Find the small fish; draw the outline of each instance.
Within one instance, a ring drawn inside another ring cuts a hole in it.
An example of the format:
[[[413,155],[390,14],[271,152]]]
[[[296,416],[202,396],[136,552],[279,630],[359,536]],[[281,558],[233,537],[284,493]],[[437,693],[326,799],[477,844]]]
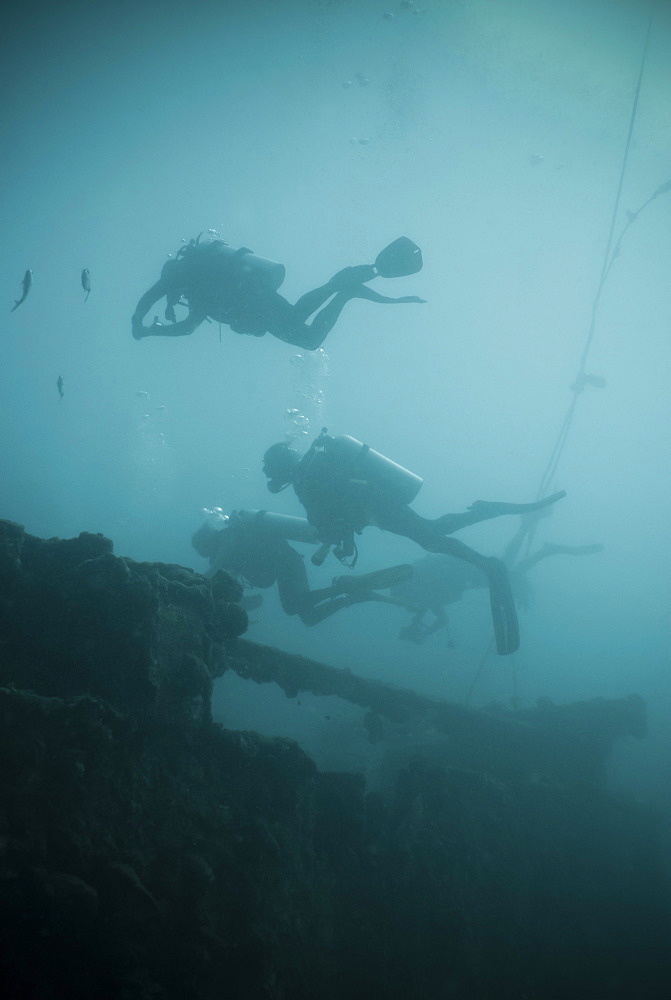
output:
[[[22,286],[23,292],[21,297],[19,300],[15,300],[15,306],[9,311],[14,311],[18,306],[24,302],[30,290],[32,283],[32,278],[33,272],[29,268],[25,273],[22,282]]]
[[[88,268],[84,268],[81,273],[81,282],[83,290],[86,292],[85,301],[86,302],[89,296],[91,290],[90,273]]]
[[[59,404],[62,399],[64,395],[64,383],[65,381],[63,375],[59,375],[56,383],[59,394]]]

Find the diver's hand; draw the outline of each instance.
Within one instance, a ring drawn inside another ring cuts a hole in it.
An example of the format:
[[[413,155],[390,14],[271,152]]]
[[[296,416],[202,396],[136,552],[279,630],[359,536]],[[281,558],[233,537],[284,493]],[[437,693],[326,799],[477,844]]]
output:
[[[141,340],[146,334],[141,317],[134,315],[132,318],[132,335],[134,339]]]
[[[135,314],[132,319],[132,334],[135,340],[139,340],[151,335],[152,331],[163,328],[163,325],[155,315],[152,327],[146,328],[142,322],[142,318]]]

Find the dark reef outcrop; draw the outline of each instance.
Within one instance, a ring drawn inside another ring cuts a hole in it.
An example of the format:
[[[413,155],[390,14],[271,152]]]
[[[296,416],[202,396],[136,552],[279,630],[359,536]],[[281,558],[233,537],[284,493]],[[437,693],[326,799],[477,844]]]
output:
[[[247,627],[238,585],[222,573],[209,580],[185,568],[118,558],[102,535],[40,541],[6,520],[0,524],[0,982],[4,996],[40,1000],[214,1000],[421,999],[650,1000],[667,996],[670,910],[658,818],[648,810],[614,800],[603,787],[603,765],[614,738],[644,733],[644,706],[636,697],[571,706],[542,705],[525,713],[476,712],[373,682],[238,638]],[[368,793],[362,775],[322,773],[295,743],[215,726],[210,717],[211,681],[230,669],[256,682],[274,680],[291,696],[302,690],[339,695],[365,708],[370,735],[383,740],[386,725],[412,726],[419,735],[414,759],[389,763],[395,775],[391,794]],[[432,732],[431,752],[422,753],[421,733]]]

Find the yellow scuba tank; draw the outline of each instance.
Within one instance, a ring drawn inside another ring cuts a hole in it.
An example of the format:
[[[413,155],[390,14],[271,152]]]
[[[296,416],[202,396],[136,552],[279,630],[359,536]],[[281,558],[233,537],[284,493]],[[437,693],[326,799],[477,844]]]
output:
[[[423,479],[356,439],[348,435],[341,435],[337,437],[324,439],[324,446],[328,454],[341,462],[343,470],[351,480],[362,480],[386,494],[388,498],[400,504],[407,505],[414,500],[423,484]]]

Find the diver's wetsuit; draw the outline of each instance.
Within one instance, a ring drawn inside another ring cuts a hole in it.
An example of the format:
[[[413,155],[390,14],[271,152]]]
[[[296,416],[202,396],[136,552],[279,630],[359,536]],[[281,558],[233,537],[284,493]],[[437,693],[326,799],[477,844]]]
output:
[[[494,513],[493,508],[507,505],[486,505],[490,508],[486,514],[471,511],[460,514],[447,514],[435,519],[422,518],[410,506],[396,502],[384,489],[366,481],[349,478],[347,471],[343,471],[340,458],[332,453],[330,443],[334,439],[322,435],[304,456],[293,474],[292,482],[296,495],[306,511],[308,519],[317,530],[324,542],[350,549],[353,533],[360,534],[365,526],[373,526],[411,539],[427,551],[457,556],[485,569],[492,561],[457,540],[444,537],[467,525],[500,515],[501,511]]]
[[[363,284],[377,276],[375,266],[367,265],[345,268],[324,285],[305,294],[293,305],[276,291],[262,271],[244,268],[246,248],[233,255],[223,240],[200,244],[192,243],[164,265],[160,280],[141,297],[132,319],[132,330],[135,340],[149,336],[182,336],[191,334],[207,318],[229,326],[235,333],[261,337],[267,332],[286,343],[307,350],[317,350],[335,324],[347,302],[357,297],[380,303],[424,302],[416,296],[396,298],[384,297]],[[155,303],[165,295],[167,301],[166,316],[171,322],[162,325],[156,318],[152,327],[143,325],[143,318]],[[190,310],[187,318],[176,323],[174,307],[183,297]]]
[[[432,520],[421,517],[410,506],[398,502],[384,489],[362,480],[351,478],[333,448],[333,438],[323,435],[318,438],[293,471],[291,482],[311,524],[316,527],[324,543],[336,546],[336,555],[342,559],[355,555],[354,533],[360,534],[364,527],[373,525],[414,541],[427,551],[456,557],[472,564],[484,572],[489,582],[493,617],[498,649],[501,654],[512,653],[519,645],[518,627],[506,568],[501,560],[484,556],[458,540],[446,537],[446,533],[467,524],[497,516],[493,508],[506,505],[487,505],[487,512],[465,514],[461,524],[459,515],[448,515]]]
[[[194,535],[191,542],[201,555],[207,555],[210,560],[210,574],[222,569],[254,588],[267,589],[277,583],[282,607],[286,614],[294,616],[310,609],[312,605],[307,575],[302,556],[281,537],[261,529],[255,531],[248,526],[234,521],[230,526],[220,531],[216,531],[203,524]]]
[[[478,589],[488,586],[486,578],[476,567],[459,561],[447,561],[430,554],[412,565],[413,573],[405,580],[391,587],[389,602],[405,608],[412,613],[411,623],[402,629],[400,635],[419,643],[432,634],[448,626],[448,619],[445,609],[447,605],[460,601],[467,590]],[[528,533],[528,527],[523,527],[509,545],[503,558],[509,569],[517,603],[527,603],[530,586],[525,576],[539,563],[552,556],[563,555],[580,556],[596,554],[604,550],[601,544],[571,546],[546,543],[534,553],[515,563],[513,557],[519,551],[515,541]],[[435,620],[427,625],[423,619],[431,611]]]
[[[277,584],[282,610],[289,616],[297,615],[306,626],[315,625],[340,610],[358,603],[377,599],[373,593],[366,591],[349,592],[353,578],[340,577],[329,587],[311,591],[303,558],[284,538],[264,528],[262,520],[251,523],[238,521],[233,514],[230,525],[221,531],[216,531],[205,524],[198,529],[192,539],[192,545],[202,555],[210,558],[209,576],[222,569],[254,588],[267,589]],[[400,571],[409,567],[397,567]]]

